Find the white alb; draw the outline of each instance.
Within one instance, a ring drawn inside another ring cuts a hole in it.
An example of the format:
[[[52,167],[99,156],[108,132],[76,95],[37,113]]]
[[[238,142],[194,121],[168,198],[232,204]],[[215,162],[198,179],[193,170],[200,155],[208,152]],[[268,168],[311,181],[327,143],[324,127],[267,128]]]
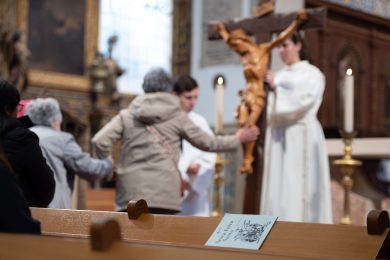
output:
[[[181,204],[181,211],[178,215],[206,216],[210,215],[209,191],[213,184],[213,180],[216,155],[215,153],[205,152],[198,149],[193,146],[187,141],[183,140],[182,147],[182,153],[179,162],[179,169],[183,179],[189,183],[189,188],[185,193],[184,197]],[[204,131],[212,136],[213,132],[204,117],[191,111],[188,115],[193,122]],[[199,163],[201,166],[197,174],[187,174],[186,171],[191,163]]]
[[[260,210],[260,214],[279,216],[279,220],[324,223],[332,223],[331,190],[328,158],[323,130],[317,118],[317,113],[322,101],[325,84],[325,78],[319,69],[305,61],[300,61],[279,71],[275,76],[275,91],[270,91],[268,98],[267,109],[268,123],[266,133],[264,168]]]

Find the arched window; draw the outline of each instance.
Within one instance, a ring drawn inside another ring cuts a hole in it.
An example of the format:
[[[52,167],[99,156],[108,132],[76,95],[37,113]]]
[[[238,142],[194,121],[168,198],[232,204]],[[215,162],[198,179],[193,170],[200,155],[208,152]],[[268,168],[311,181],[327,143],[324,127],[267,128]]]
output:
[[[108,57],[108,39],[115,34],[118,38],[112,56],[116,61],[125,71],[123,75],[119,77],[117,84],[120,92],[125,92],[135,94],[142,93],[142,86],[143,77],[150,68],[157,66],[162,67],[169,72],[171,71],[172,41],[172,0],[101,0],[100,7],[99,46],[99,51]]]
[[[343,129],[344,115],[344,80],[347,70],[351,69],[354,76],[354,129],[359,129],[361,118],[359,117],[360,111],[360,80],[360,70],[361,66],[360,59],[357,53],[353,47],[348,45],[341,50],[338,56],[337,63],[337,79],[336,84],[337,88],[336,95],[336,116],[339,128],[339,129]]]

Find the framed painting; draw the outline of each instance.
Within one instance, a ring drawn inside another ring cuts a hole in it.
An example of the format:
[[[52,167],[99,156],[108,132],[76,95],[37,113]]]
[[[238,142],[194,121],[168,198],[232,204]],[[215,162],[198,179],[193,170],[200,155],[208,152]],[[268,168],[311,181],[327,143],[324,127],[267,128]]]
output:
[[[29,64],[29,83],[33,86],[59,88],[63,89],[85,91],[89,91],[90,83],[88,69],[93,60],[94,52],[97,51],[99,0],[17,0],[17,22],[19,30],[27,35],[25,44],[32,54]]]

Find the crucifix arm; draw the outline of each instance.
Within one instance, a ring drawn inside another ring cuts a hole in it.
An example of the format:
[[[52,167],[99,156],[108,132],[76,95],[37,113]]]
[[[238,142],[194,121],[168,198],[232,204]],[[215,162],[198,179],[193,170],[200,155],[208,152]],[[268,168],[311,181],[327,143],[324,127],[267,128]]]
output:
[[[287,39],[298,29],[301,24],[305,22],[308,18],[306,13],[304,10],[300,10],[302,11],[298,12],[294,20],[289,27],[288,27],[280,33],[278,37],[271,41],[270,46],[270,48],[272,48],[282,43]]]
[[[229,37],[229,33],[226,29],[224,24],[222,22],[218,22],[214,24],[215,29],[224,41],[227,41]]]

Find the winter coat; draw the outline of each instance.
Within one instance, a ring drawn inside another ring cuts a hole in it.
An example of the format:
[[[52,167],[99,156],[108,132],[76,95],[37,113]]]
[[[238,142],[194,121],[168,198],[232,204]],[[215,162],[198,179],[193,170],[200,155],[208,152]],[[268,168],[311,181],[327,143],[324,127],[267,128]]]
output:
[[[84,153],[71,134],[53,129],[54,128],[43,126],[35,126],[30,129],[38,135],[40,145],[47,162],[55,174],[56,188],[54,198],[49,205],[50,208],[71,208],[71,198],[74,176],[76,174],[83,178],[91,181],[108,176],[112,171],[113,166],[111,161],[107,158],[102,160],[91,158],[88,153]]]
[[[47,164],[39,145],[39,140],[36,134],[31,131],[19,120],[12,118],[0,116],[0,141],[5,155],[11,165],[30,207],[47,207],[53,198],[55,189],[55,182],[53,172]]]
[[[123,110],[96,134],[92,140],[93,146],[98,156],[107,156],[113,144],[118,140],[122,140],[120,151],[120,158],[117,165],[116,202],[117,211],[125,209],[129,200],[145,199],[150,207],[175,210],[179,211],[181,199],[180,187],[181,183],[180,173],[177,167],[180,153],[181,139],[185,139],[198,148],[208,151],[217,151],[237,149],[241,144],[236,136],[225,136],[213,137],[204,132],[192,122],[180,106],[179,99],[170,93],[152,93],[136,97],[127,109]]]
[[[40,223],[32,218],[31,213],[26,200],[21,189],[20,188],[15,176],[0,160],[0,203],[1,207],[0,222],[0,232],[15,233],[25,233],[40,234],[41,232]]]

